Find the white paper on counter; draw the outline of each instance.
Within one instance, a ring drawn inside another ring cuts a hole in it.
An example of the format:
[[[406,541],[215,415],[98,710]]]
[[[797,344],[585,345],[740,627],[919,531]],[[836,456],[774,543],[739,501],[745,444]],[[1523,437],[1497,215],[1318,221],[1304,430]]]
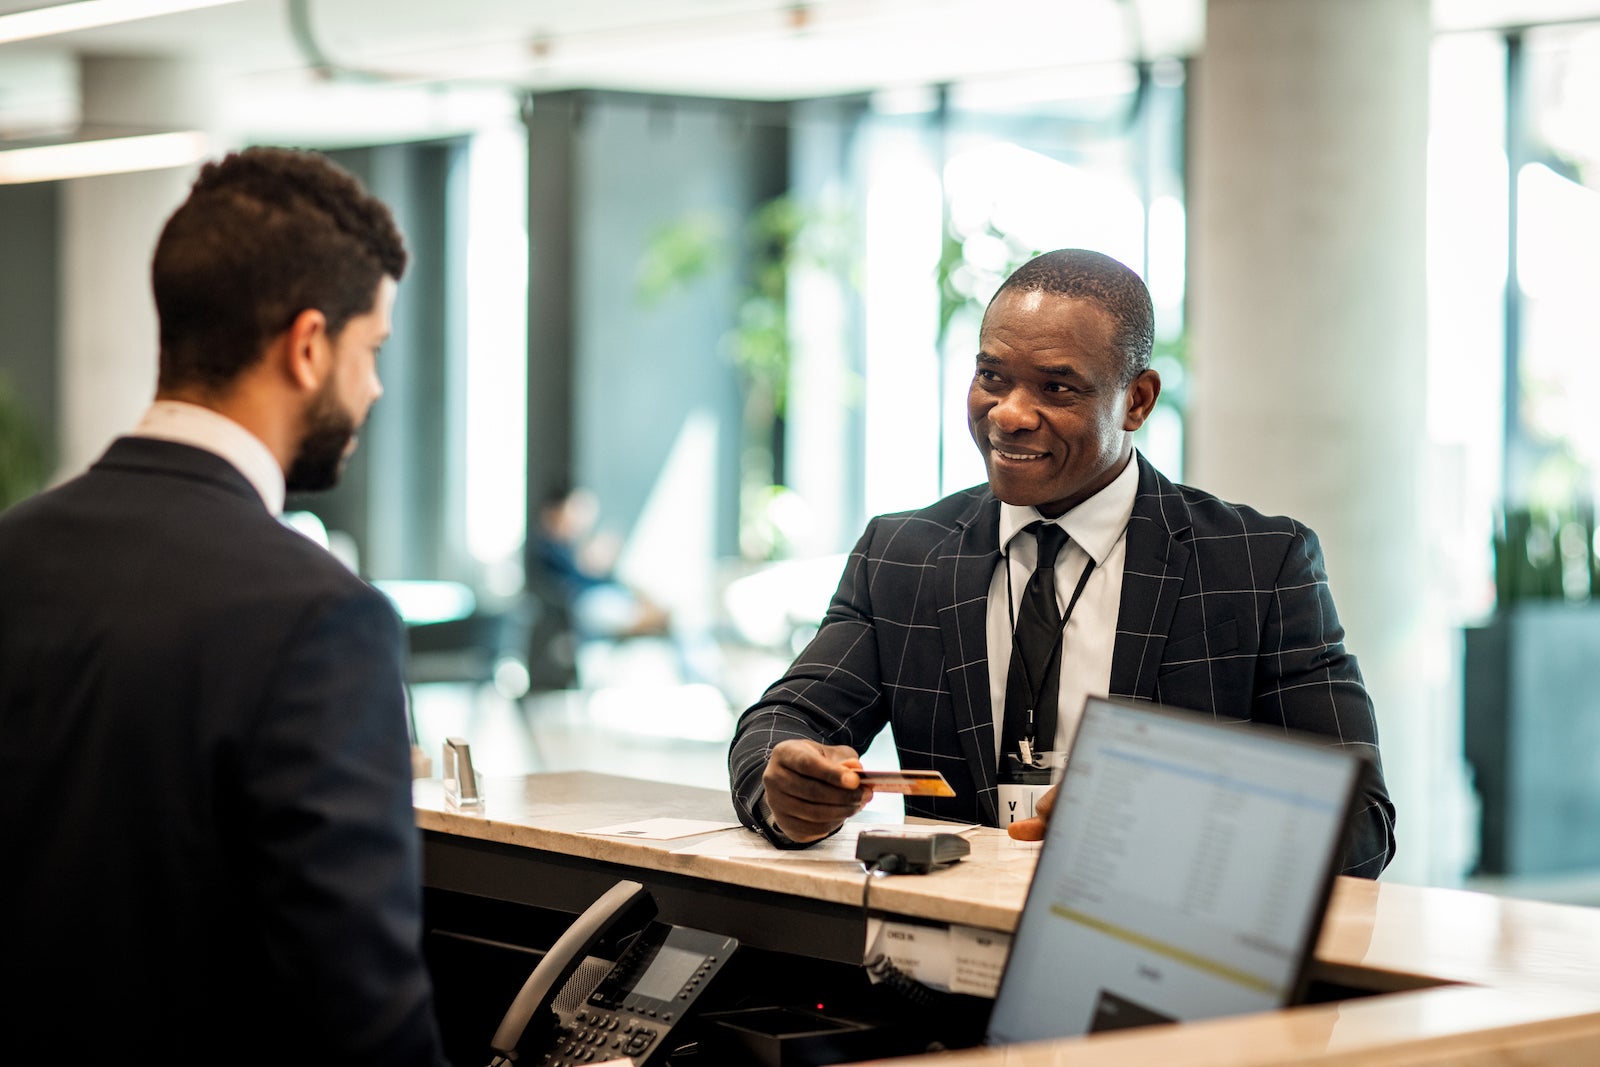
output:
[[[579,832],[594,835],[628,837],[652,840],[667,840],[709,833],[738,827],[737,823],[721,822],[717,821],[659,817],[584,830]]]
[[[755,859],[773,861],[839,862],[858,863],[855,856],[857,840],[860,833],[867,830],[886,831],[911,835],[942,833],[967,834],[977,828],[977,824],[907,824],[901,823],[849,822],[834,836],[802,849],[778,849],[754,832],[722,835],[675,849],[676,853],[734,859]]]
[[[722,834],[702,841],[689,843],[673,850],[675,854],[696,855],[739,860],[824,862],[844,862],[859,864],[855,857],[855,840],[853,836],[842,841],[836,836],[804,849],[792,850],[779,849],[754,832]]]
[[[853,838],[866,831],[886,831],[911,836],[917,835],[926,836],[941,833],[966,835],[979,828],[977,824],[937,823],[907,823],[849,822],[840,830],[840,836],[848,834]]]

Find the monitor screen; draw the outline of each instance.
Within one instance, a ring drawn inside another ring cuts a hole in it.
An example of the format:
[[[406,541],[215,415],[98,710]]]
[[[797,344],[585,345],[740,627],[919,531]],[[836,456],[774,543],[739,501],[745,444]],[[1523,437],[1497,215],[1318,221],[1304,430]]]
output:
[[[1092,698],[1086,704],[991,1016],[987,1043],[1008,1044],[1142,1025],[1275,1009],[1294,1001],[1318,934],[1361,769],[1361,758],[1350,751],[1243,724],[1220,724],[1210,717]]]

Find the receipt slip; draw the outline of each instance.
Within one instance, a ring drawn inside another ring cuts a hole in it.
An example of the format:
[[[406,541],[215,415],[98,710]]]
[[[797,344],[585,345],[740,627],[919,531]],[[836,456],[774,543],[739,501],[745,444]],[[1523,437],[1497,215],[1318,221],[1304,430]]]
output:
[[[957,794],[941,773],[935,770],[911,770],[871,771],[864,770],[856,772],[862,786],[870,788],[877,792],[904,794],[916,796],[952,797]]]

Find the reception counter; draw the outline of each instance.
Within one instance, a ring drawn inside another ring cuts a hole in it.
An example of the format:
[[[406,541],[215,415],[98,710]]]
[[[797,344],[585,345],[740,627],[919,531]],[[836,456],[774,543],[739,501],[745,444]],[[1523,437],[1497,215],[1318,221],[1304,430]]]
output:
[[[1347,990],[1350,997],[1278,1012],[1008,1048],[939,1053],[935,1060],[947,1067],[1021,1067],[1148,1063],[1183,1065],[1349,1064],[1588,1065],[1600,1062],[1600,910],[1513,900],[1475,893],[1339,878],[1316,954],[1312,977],[1327,989]],[[661,919],[737,937],[742,945],[843,966],[860,965],[865,947],[862,870],[857,863],[733,858],[674,851],[713,835],[661,841],[594,835],[583,831],[656,817],[736,822],[726,792],[579,772],[484,780],[482,808],[460,810],[447,803],[438,780],[416,781],[416,817],[424,835],[424,883],[431,892],[575,915],[622,877],[644,882],[656,899]],[[1014,843],[1000,829],[980,828],[970,834],[972,854],[956,866],[927,875],[878,878],[871,887],[872,913],[919,924],[953,924],[1008,933],[1014,928],[1032,872],[1037,849]],[[753,842],[755,835],[735,828],[719,834]]]

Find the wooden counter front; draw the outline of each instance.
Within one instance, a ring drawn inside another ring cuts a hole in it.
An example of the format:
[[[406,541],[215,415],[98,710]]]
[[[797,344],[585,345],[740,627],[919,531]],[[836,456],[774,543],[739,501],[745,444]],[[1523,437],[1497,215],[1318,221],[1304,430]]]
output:
[[[1600,909],[1522,901],[1469,892],[1339,878],[1316,953],[1315,978],[1385,994],[1276,1012],[1030,1045],[939,1054],[943,1067],[1045,1067],[1049,1065],[1169,1064],[1248,1067],[1279,1063],[1579,1067],[1600,1064]],[[862,873],[858,864],[783,860],[749,861],[673,853],[691,839],[657,842],[584,834],[582,830],[658,816],[735,821],[727,793],[581,772],[485,780],[483,809],[456,809],[445,802],[439,781],[418,780],[415,791],[418,825],[426,832],[428,882],[508,895],[557,892],[554,886],[509,885],[511,864],[525,853],[594,876],[565,907],[576,912],[595,896],[593,887],[629,874],[664,890],[688,886],[769,909],[748,920],[766,930],[817,923],[813,941],[836,959],[860,958]],[[971,835],[972,855],[955,867],[926,876],[880,879],[872,888],[873,909],[901,917],[1011,931],[1024,900],[1038,850],[1011,842],[1002,831],[983,827]],[[457,872],[438,855],[454,849],[481,848],[507,865]],[[773,908],[782,909],[791,921],[771,923]],[[721,831],[753,839],[748,830]]]

